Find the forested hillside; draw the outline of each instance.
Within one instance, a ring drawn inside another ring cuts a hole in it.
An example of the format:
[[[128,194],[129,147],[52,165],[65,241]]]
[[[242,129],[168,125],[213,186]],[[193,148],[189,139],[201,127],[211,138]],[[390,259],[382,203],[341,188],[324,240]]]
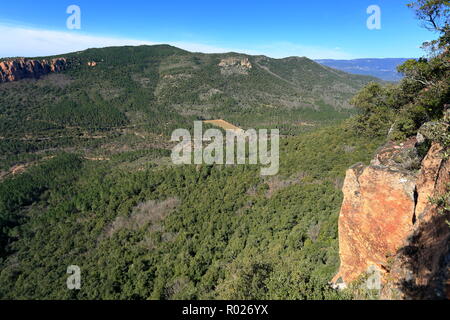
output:
[[[338,267],[337,242],[337,219],[341,198],[340,188],[346,167],[355,162],[367,160],[380,141],[354,136],[343,127],[324,129],[296,138],[284,140],[281,149],[281,175],[270,178],[261,178],[258,168],[251,166],[150,167],[136,170],[143,158],[132,153],[103,162],[84,160],[75,155],[62,154],[0,184],[2,223],[2,259],[0,270],[1,298],[154,299],[220,298],[229,299],[319,299],[344,297],[329,288],[328,283]],[[84,289],[70,292],[65,285],[67,265],[81,266]]]
[[[0,298],[121,298],[125,299],[234,298],[337,298],[338,294],[328,288],[328,281],[337,268],[336,220],[341,197],[339,190],[345,167],[356,161],[367,160],[379,140],[361,139],[346,131],[345,126],[324,129],[355,113],[349,103],[351,96],[372,78],[350,75],[321,66],[306,58],[273,59],[239,54],[208,55],[190,53],[170,46],[143,46],[95,49],[64,55],[68,62],[66,70],[41,77],[0,84],[0,129],[1,167],[5,175],[0,186],[1,247],[0,268]],[[170,161],[170,134],[176,128],[191,128],[194,120],[223,118],[242,128],[280,128],[282,135],[282,175],[263,180],[256,166],[196,166],[174,167]],[[67,265],[79,265],[83,273],[83,291],[68,291],[65,285]]]
[[[293,134],[307,130],[312,126],[348,117],[352,112],[348,102],[353,94],[372,78],[355,76],[321,66],[306,58],[274,59],[236,54],[196,54],[168,46],[141,46],[137,47],[115,47],[89,50],[63,55],[67,60],[67,67],[65,71],[44,76],[36,80],[30,79],[0,84],[0,170],[6,170],[15,164],[27,162],[47,156],[54,150],[80,150],[92,157],[108,156],[122,148],[134,149],[163,148],[168,137],[175,128],[190,128],[194,119],[224,119],[242,128],[261,127],[268,128],[279,127],[282,134]]]

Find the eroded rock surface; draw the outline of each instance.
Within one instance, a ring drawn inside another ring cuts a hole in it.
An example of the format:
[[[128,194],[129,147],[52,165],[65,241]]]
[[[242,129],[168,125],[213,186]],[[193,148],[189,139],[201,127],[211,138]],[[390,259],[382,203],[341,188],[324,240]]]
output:
[[[248,74],[249,70],[252,69],[252,65],[248,58],[244,57],[243,58],[235,57],[229,57],[231,58],[226,58],[221,60],[219,64],[218,64],[221,69],[221,74],[226,75],[237,74],[241,74],[245,75]]]
[[[343,188],[344,198],[339,219],[339,236],[341,267],[334,280],[336,281],[340,278],[347,283],[354,281],[372,265],[377,266],[379,270],[385,270],[387,254],[393,254],[399,249],[412,227],[415,213],[415,199],[416,175],[393,164],[387,166],[386,154],[390,154],[391,157],[405,151],[402,147],[390,145],[379,151],[373,164],[366,166],[359,164],[352,167],[347,172]]]
[[[450,259],[449,252],[450,228],[445,222],[446,217],[429,200],[446,192],[450,179],[449,175],[450,167],[449,162],[443,159],[441,145],[433,143],[424,157],[420,155],[424,142],[413,138],[401,144],[390,142],[378,151],[370,165],[357,164],[347,171],[343,189],[344,197],[339,219],[339,240],[341,265],[338,273],[332,281],[342,287],[356,280],[370,269],[376,268],[381,275],[383,285],[382,298],[414,298],[411,293],[426,292],[421,296],[434,297],[445,294],[445,284],[448,278],[447,270]],[[415,288],[408,291],[409,287]]]
[[[429,199],[436,199],[448,193],[450,180],[450,162],[443,159],[441,154],[442,149],[438,144],[434,144],[422,162],[422,168],[417,180],[418,197],[416,207],[417,220],[403,245],[391,259],[391,264],[389,268],[389,274],[381,291],[381,297],[385,299],[450,299],[450,226],[446,223],[450,218],[448,211],[443,210]]]
[[[5,82],[10,82],[20,80],[26,78],[34,78],[36,79],[44,75],[49,73],[62,71],[66,68],[67,64],[67,60],[64,58],[57,58],[49,60],[35,60],[23,58],[11,60],[0,62],[0,83]]]

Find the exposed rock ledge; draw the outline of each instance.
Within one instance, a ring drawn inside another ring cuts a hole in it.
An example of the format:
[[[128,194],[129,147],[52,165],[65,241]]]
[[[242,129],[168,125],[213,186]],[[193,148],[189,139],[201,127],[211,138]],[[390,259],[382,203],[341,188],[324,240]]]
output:
[[[244,57],[228,57],[230,58],[225,58],[220,61],[218,65],[221,69],[221,74],[225,75],[229,75],[236,74],[246,75],[251,68],[252,70],[252,65],[248,58]]]
[[[5,82],[10,82],[15,81],[26,78],[38,78],[43,75],[54,72],[58,72],[65,69],[67,65],[67,60],[64,58],[57,58],[49,60],[34,60],[23,58],[11,60],[0,62],[0,83]]]
[[[347,171],[343,188],[344,198],[339,218],[340,270],[332,281],[340,287],[344,287],[349,283],[354,281],[369,270],[377,270],[381,276],[382,289],[381,297],[387,299],[442,298],[446,293],[445,284],[448,278],[450,229],[446,222],[447,217],[439,212],[435,205],[430,203],[430,199],[444,193],[450,181],[450,162],[443,159],[440,145],[433,143],[423,159],[419,156],[417,139],[413,138],[402,144],[389,143],[378,151],[376,156],[370,165],[357,164]]]

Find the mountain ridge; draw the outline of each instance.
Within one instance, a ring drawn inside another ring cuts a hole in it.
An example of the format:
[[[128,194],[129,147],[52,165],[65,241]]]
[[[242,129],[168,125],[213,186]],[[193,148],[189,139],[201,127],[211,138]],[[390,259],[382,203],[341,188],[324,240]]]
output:
[[[337,59],[316,59],[314,61],[324,65],[350,73],[364,75],[368,75],[376,77],[386,81],[398,81],[403,78],[402,74],[398,73],[396,69],[397,67],[406,61],[414,58],[361,58],[357,59],[351,59],[347,60]]]

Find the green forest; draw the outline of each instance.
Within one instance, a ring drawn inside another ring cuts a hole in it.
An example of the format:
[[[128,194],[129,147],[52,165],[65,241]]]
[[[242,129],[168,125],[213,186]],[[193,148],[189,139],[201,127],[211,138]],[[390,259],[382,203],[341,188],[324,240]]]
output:
[[[356,295],[352,290],[336,291],[329,283],[339,267],[337,221],[342,199],[342,186],[346,170],[357,162],[369,163],[377,149],[387,140],[402,140],[417,134],[424,124],[433,120],[434,125],[422,132],[428,140],[440,142],[448,151],[450,140],[448,107],[450,103],[450,35],[448,1],[437,1],[442,24],[429,25],[440,35],[438,39],[426,44],[430,56],[417,60],[410,60],[398,68],[405,76],[400,83],[386,83],[371,77],[352,75],[321,66],[306,58],[275,59],[237,54],[208,54],[192,53],[170,46],[111,47],[67,54],[69,65],[65,71],[38,79],[0,84],[0,299],[313,299],[353,299]],[[172,165],[170,135],[175,128],[192,128],[194,120],[224,119],[242,128],[279,128],[281,133],[279,175],[262,177],[258,165]],[[244,72],[221,70],[220,61],[230,58],[248,58],[253,67]],[[78,265],[81,271],[82,290],[67,290],[67,269],[69,265]],[[423,22],[427,10],[436,9],[436,1],[417,1],[410,5]],[[19,173],[13,173],[10,168],[20,168]],[[98,64],[93,67],[86,64],[92,61]]]

